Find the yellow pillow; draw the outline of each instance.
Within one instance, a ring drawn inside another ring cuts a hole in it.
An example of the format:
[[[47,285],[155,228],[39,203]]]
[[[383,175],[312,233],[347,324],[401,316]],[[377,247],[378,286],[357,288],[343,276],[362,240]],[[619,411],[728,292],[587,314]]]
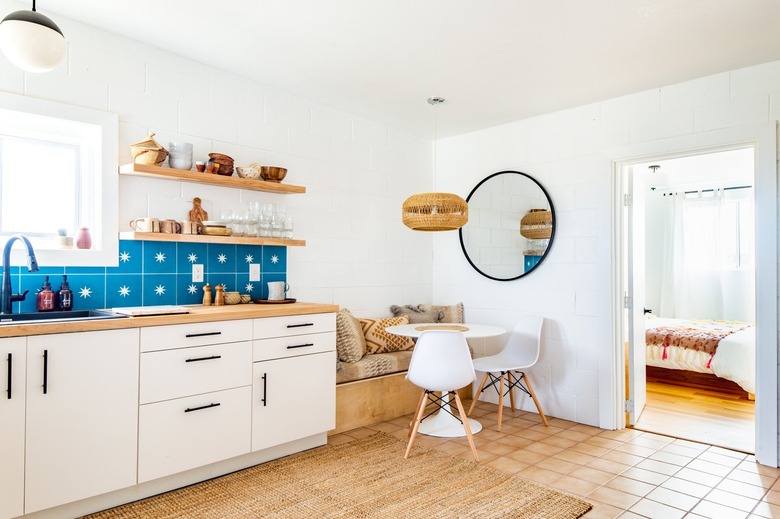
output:
[[[414,343],[411,338],[391,334],[385,331],[385,328],[391,326],[410,323],[408,317],[402,316],[403,317],[382,318],[374,319],[360,318],[360,322],[365,339],[367,351],[370,354],[409,350],[414,347]]]

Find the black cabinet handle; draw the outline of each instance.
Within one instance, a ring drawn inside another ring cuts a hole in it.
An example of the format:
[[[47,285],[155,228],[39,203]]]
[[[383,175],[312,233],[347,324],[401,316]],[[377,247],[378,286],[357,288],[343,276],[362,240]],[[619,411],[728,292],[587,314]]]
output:
[[[298,348],[309,347],[314,346],[314,343],[305,343],[307,344],[294,345],[290,345],[285,348],[289,349],[293,349]]]
[[[187,334],[186,333],[185,338],[191,338],[208,336],[221,335],[222,331],[217,331],[213,332],[207,332],[201,333]]]
[[[264,373],[262,377],[261,377],[263,381],[263,397],[261,400],[262,403],[265,408],[267,405],[267,373]]]
[[[314,323],[305,323],[301,324],[287,325],[287,328],[292,328],[303,327],[314,326]]]
[[[12,367],[13,363],[12,358],[12,353],[8,353],[7,360],[8,365],[7,372],[7,399],[12,399]]]
[[[43,362],[44,360],[43,367],[43,394],[47,394],[48,388],[48,350],[44,350],[43,355]]]
[[[215,355],[213,356],[197,358],[190,358],[185,360],[186,363],[192,362],[196,362],[209,360],[220,359],[222,355]]]
[[[221,405],[221,403],[212,403],[207,405],[191,408],[186,408],[184,412],[187,413],[200,410],[216,407]]]

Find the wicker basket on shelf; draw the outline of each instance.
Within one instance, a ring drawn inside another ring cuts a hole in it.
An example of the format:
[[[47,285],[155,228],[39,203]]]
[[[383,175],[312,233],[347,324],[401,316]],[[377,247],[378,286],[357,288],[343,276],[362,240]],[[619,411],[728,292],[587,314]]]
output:
[[[135,143],[130,146],[131,153],[133,157],[134,162],[139,164],[154,165],[160,165],[164,162],[168,155],[168,151],[153,138],[155,134],[150,132],[146,139]]]
[[[532,209],[520,220],[520,234],[527,239],[550,239],[552,231],[552,215],[551,211],[544,209]]]

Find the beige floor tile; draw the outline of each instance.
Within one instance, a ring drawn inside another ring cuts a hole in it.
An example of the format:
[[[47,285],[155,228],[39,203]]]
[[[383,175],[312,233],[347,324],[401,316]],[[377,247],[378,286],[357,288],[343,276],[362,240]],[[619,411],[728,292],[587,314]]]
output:
[[[766,492],[762,487],[752,485],[726,478],[715,487],[720,490],[755,500],[759,500],[763,498]]]
[[[583,424],[577,424],[568,430],[575,431],[583,433],[592,436],[600,434],[602,430],[596,427],[591,426]]]
[[[524,448],[524,450],[527,450],[548,456],[552,456],[564,450],[563,448],[550,445],[539,442],[530,445]]]
[[[764,489],[769,489],[774,485],[777,480],[776,478],[755,473],[744,471],[737,469],[727,475],[727,479],[738,481],[760,487]]]
[[[685,511],[647,499],[642,499],[630,508],[631,511],[644,517],[662,519],[681,519],[686,513]]]
[[[505,456],[519,449],[515,447],[504,443],[496,442],[492,442],[481,446],[479,449],[495,454],[499,456]]]
[[[641,497],[612,488],[601,486],[586,496],[587,499],[602,502],[625,510],[629,508],[641,499]]]
[[[585,444],[589,444],[604,448],[608,450],[612,450],[618,447],[624,443],[622,442],[599,436],[593,436],[584,442]]]
[[[614,451],[621,452],[631,454],[642,457],[648,457],[657,451],[658,449],[636,445],[630,443],[626,443],[615,448]]]
[[[380,423],[372,425],[366,428],[376,431],[384,432],[390,434],[402,428],[404,431],[408,430],[408,426],[401,427],[395,424],[388,422],[380,422]]]
[[[697,459],[725,466],[731,468],[737,467],[743,460],[744,455],[740,458],[724,455],[720,452],[716,452],[712,450],[708,450],[698,456]]]
[[[646,519],[645,516],[642,516],[629,511],[626,511],[621,514],[618,519]]]
[[[767,501],[761,501],[752,512],[753,515],[760,517],[772,519],[780,517],[780,506],[766,502]]]
[[[535,466],[531,466],[518,472],[517,475],[523,478],[547,485],[559,479],[563,476],[562,474]]]
[[[673,477],[668,479],[660,485],[662,488],[666,488],[678,492],[700,499],[706,496],[712,489],[712,487],[689,481],[677,477]]]
[[[515,436],[508,436],[510,435],[504,437],[497,440],[497,442],[512,446],[517,449],[526,447],[535,441],[524,438],[520,438]]]
[[[550,457],[537,463],[536,466],[564,474],[568,474],[581,467],[581,465],[558,459],[554,457]]]
[[[600,486],[596,483],[590,482],[565,475],[564,476],[550,484],[550,486],[569,493],[583,497],[584,497]]]
[[[665,450],[660,450],[648,457],[650,459],[682,467],[685,466],[695,458],[663,451]]]
[[[701,499],[689,495],[666,488],[658,487],[647,495],[646,498],[676,508],[687,511],[690,511]]]
[[[548,458],[548,456],[524,449],[520,449],[516,451],[507,455],[507,457],[511,458],[529,465],[534,465],[539,462],[543,460]]]
[[[697,458],[688,464],[687,468],[710,474],[715,476],[724,477],[732,471],[732,467],[726,466],[708,461],[705,461]]]
[[[578,444],[579,442],[569,439],[560,437],[559,435],[555,435],[542,440],[539,442],[560,447],[566,449]]]
[[[752,499],[748,497],[738,495],[718,489],[715,489],[706,496],[706,501],[714,502],[721,505],[740,510],[744,512],[750,512],[758,503],[759,499]]]
[[[771,504],[780,506],[780,491],[773,490],[769,490],[763,499]]]
[[[621,474],[621,476],[654,485],[659,485],[668,479],[668,476],[655,472],[635,467],[632,467]]]
[[[608,460],[619,463],[625,465],[632,466],[636,465],[645,459],[644,457],[636,455],[618,451],[619,450],[615,450],[605,453],[600,459]]]
[[[365,438],[372,435],[376,433],[376,431],[366,428],[360,428],[358,429],[354,429],[342,434],[350,436],[355,439]]]
[[[632,479],[621,476],[617,476],[605,484],[605,486],[641,497],[645,496],[657,487],[651,484]]]
[[[586,519],[613,519],[621,516],[623,512],[621,509],[613,506],[598,502],[592,502],[593,508],[583,516]]]
[[[436,446],[435,449],[453,455],[459,454],[465,451],[470,451],[470,448],[466,445],[464,445],[450,441]]]
[[[597,458],[585,465],[588,467],[594,468],[611,474],[616,475],[620,474],[624,472],[631,467],[631,466],[605,459],[603,458]]]
[[[585,442],[583,442],[568,449],[583,453],[591,455],[595,457],[601,456],[611,450],[607,448],[590,444]]]
[[[336,434],[328,437],[328,445],[338,445],[349,442],[354,440],[356,438],[343,434]]]
[[[576,463],[580,465],[584,465],[593,460],[597,458],[591,455],[585,454],[571,449],[567,449],[556,454],[552,457],[573,463]]]
[[[556,436],[563,438],[573,440],[579,443],[587,439],[593,435],[584,433],[577,430],[576,431],[574,427],[561,432]]]
[[[698,444],[693,444],[696,446],[693,446],[675,441],[659,450],[662,452],[666,452],[694,458],[706,450],[706,447]]]
[[[688,467],[685,467],[675,474],[675,477],[696,483],[702,484],[713,488],[724,478],[696,470]]]
[[[607,438],[620,441],[625,442],[632,440],[645,434],[640,431],[633,429],[624,429],[622,430],[609,430],[601,432],[599,436],[603,438]]]
[[[616,475],[586,466],[585,467],[581,467],[569,473],[570,476],[603,485],[608,481],[612,479]]]
[[[506,457],[498,457],[496,458],[485,463],[485,464],[494,468],[510,474],[515,474],[529,467],[528,464]]]
[[[709,453],[714,453],[729,457],[736,458],[743,460],[748,456],[743,453],[737,451],[731,450],[716,446],[711,446],[705,450]]]
[[[527,429],[522,430],[517,432],[516,436],[527,439],[535,441],[539,441],[544,439],[548,437],[548,435]]]
[[[660,449],[670,444],[674,440],[660,435],[656,435],[651,433],[644,433],[626,443],[653,448]]]
[[[694,513],[708,518],[727,519],[742,519],[746,518],[748,514],[745,512],[705,500],[699,503],[692,511]]]
[[[744,460],[746,461],[741,462],[737,468],[740,470],[746,471],[777,478],[780,477],[780,468],[770,467],[758,464],[754,461]]]

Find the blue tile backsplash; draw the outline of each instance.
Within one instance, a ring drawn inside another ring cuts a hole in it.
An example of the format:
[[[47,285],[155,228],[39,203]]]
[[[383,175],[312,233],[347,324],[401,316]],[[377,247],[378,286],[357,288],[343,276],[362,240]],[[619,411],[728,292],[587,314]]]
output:
[[[43,286],[44,276],[48,275],[53,290],[59,290],[63,274],[67,274],[76,310],[171,304],[187,305],[201,303],[204,283],[208,283],[213,287],[222,283],[226,290],[249,294],[255,299],[267,299],[267,281],[286,281],[287,249],[283,246],[238,245],[120,240],[118,253],[119,263],[117,267],[87,267],[41,266],[39,272],[28,272],[26,267],[12,266],[10,270],[14,292],[29,291],[25,301],[13,303],[13,313],[36,311],[36,292]],[[204,282],[192,282],[192,264],[204,264]],[[260,263],[261,281],[249,281],[250,263]]]

